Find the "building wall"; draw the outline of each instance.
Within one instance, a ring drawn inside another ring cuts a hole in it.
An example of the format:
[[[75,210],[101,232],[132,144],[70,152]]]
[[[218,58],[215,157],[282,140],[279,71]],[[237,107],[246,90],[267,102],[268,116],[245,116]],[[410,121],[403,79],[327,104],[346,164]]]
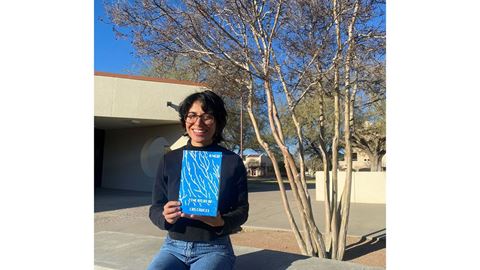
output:
[[[167,120],[178,121],[178,113],[174,110],[166,106],[167,101],[171,101],[174,105],[178,105],[185,97],[194,92],[204,90],[204,87],[197,85],[190,85],[153,81],[140,80],[107,76],[101,76],[95,75],[94,80],[95,95],[94,98],[95,102],[94,106],[95,112],[95,116],[104,117],[127,118],[149,119],[156,120]]]
[[[164,146],[168,147],[176,142],[184,132],[180,124],[172,124],[153,127],[147,127],[105,130],[105,137],[103,166],[102,187],[106,188],[130,190],[145,191],[151,191],[153,186],[155,176],[160,162],[163,162]]]
[[[367,203],[384,204],[386,203],[385,194],[386,172],[352,172],[352,178],[351,201],[353,203]],[[324,178],[323,171],[317,171],[315,175],[316,181],[316,201],[325,201],[324,190]],[[345,184],[345,172],[339,171],[338,174],[338,191],[341,195]],[[331,171],[330,173],[330,179],[331,177]]]
[[[352,161],[352,169],[355,171],[370,171],[371,162],[368,155],[363,151],[360,149],[356,149],[354,148],[352,153],[357,155],[357,158]],[[339,169],[343,171],[344,170],[346,170],[346,164],[345,160],[340,160],[339,163]],[[386,167],[386,155],[384,155],[381,160],[381,165],[384,169],[385,171]]]
[[[271,161],[267,155],[263,154],[259,155],[247,155],[244,159],[244,164],[247,170],[247,175],[250,176],[270,176],[274,174],[273,166]]]
[[[181,140],[183,132],[176,109],[182,100],[187,96],[195,92],[205,90],[206,85],[192,82],[99,72],[95,72],[94,81],[94,114],[96,134],[102,133],[103,145],[96,145],[97,154],[95,161],[101,177],[96,174],[96,187],[119,189],[145,191],[151,191],[157,171],[159,163],[163,161],[165,146],[180,147],[186,140]],[[101,136],[96,136],[99,140]]]

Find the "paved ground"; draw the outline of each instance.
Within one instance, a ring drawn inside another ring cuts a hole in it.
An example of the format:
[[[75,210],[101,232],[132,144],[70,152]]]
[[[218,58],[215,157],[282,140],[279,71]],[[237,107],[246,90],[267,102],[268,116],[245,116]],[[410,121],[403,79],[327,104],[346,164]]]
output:
[[[283,208],[280,193],[275,185],[255,184],[249,184],[249,199],[250,205],[249,218],[245,225],[249,226],[269,228],[291,229],[286,217],[285,211]],[[348,234],[352,236],[357,236],[378,237],[386,234],[386,208],[384,204],[368,204],[352,203],[350,209],[350,217],[349,221]],[[315,222],[323,232],[324,226],[323,222],[324,212],[324,201],[315,201],[315,194],[314,185],[309,185],[309,192],[312,196],[311,199]],[[290,208],[297,221],[299,217],[295,200],[290,190],[287,190],[287,196],[291,202]]]
[[[166,234],[151,224],[148,218],[148,209],[151,199],[151,194],[147,192],[139,192],[98,189],[95,193],[95,269],[145,269],[153,255],[160,247]],[[311,258],[289,253],[259,249],[247,247],[234,246],[237,257],[236,269],[324,269],[328,270],[339,269],[382,269],[345,262],[341,262],[316,258]],[[257,184],[249,184],[249,195],[250,209],[249,218],[244,226],[252,228],[273,229],[290,229],[286,216],[283,209],[277,185]],[[352,204],[349,225],[349,235],[371,237],[385,237],[385,205],[369,204]],[[322,230],[323,202],[316,202],[312,196],[312,205],[316,222]],[[296,216],[296,206],[294,202],[291,209]],[[315,196],[313,185],[310,190],[310,195]],[[287,190],[287,196],[291,197],[291,193]]]

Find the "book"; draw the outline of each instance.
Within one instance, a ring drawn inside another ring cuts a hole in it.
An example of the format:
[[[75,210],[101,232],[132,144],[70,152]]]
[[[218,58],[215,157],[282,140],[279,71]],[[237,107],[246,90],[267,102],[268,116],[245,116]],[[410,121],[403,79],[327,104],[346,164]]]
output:
[[[199,151],[193,150],[184,150],[183,153],[181,175],[179,195],[179,200],[181,203],[181,209],[182,213],[205,216],[217,216],[220,179],[220,173],[222,158],[222,152]]]

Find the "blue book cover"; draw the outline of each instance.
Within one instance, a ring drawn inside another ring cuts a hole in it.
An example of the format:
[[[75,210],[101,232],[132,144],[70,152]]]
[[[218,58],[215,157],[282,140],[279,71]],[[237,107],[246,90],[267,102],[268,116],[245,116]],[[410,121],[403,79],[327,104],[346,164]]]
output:
[[[197,151],[193,150],[184,150],[183,153],[179,198],[181,205],[182,212],[189,214],[207,216],[217,216],[220,176],[220,171],[222,159],[222,152]]]

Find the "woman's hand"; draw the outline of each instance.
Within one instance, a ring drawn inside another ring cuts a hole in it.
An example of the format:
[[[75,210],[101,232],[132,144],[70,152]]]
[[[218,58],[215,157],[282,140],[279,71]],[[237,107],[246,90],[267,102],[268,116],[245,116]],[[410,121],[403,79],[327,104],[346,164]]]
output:
[[[201,221],[213,227],[219,227],[223,226],[225,222],[224,221],[219,212],[217,212],[217,216],[216,217],[204,216],[193,215],[182,213],[181,212],[181,217],[193,219]]]
[[[178,201],[169,201],[164,205],[164,209],[162,213],[168,223],[173,224],[179,219],[182,214],[180,210],[180,205],[182,204]]]

